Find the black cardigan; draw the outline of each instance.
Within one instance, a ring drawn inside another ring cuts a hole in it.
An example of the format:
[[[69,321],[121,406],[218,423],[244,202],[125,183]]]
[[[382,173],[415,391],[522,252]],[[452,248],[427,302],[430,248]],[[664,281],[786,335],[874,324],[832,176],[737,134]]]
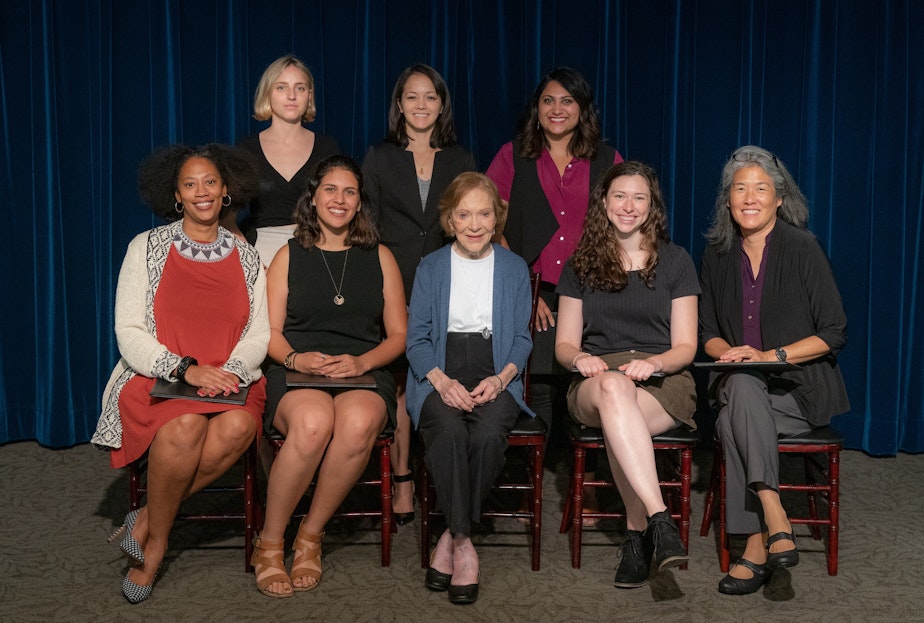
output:
[[[822,248],[812,233],[777,219],[769,244],[761,306],[761,336],[765,350],[789,344],[813,335],[823,340],[831,349],[829,354],[801,364],[802,370],[775,375],[772,382],[791,390],[806,420],[814,427],[828,425],[832,416],[849,411],[849,401],[836,356],[847,341],[847,322],[831,266]],[[720,252],[710,245],[703,255],[701,273],[702,295],[700,303],[700,337],[703,344],[716,337],[723,339],[733,346],[743,345],[740,239],[736,238],[729,252]]]

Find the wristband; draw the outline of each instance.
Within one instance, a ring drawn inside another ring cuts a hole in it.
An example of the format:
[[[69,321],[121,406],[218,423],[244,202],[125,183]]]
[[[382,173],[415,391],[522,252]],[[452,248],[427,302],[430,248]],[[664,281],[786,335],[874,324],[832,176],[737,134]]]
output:
[[[501,377],[497,374],[493,375],[500,381],[500,390],[501,392],[505,390],[505,385]]]
[[[575,355],[572,359],[571,364],[571,368],[575,368],[576,361],[582,356],[590,356],[590,353],[589,353],[581,351]]]
[[[294,361],[294,357],[298,354],[296,350],[293,350],[285,356],[283,363],[284,367],[288,369],[293,369]]]

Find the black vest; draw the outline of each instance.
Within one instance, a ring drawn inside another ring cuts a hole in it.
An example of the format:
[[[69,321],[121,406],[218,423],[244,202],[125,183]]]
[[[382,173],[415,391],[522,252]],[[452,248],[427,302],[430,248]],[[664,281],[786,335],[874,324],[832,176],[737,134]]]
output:
[[[559,227],[548,200],[543,191],[538,176],[536,160],[527,159],[521,156],[519,144],[514,141],[513,149],[514,174],[510,196],[507,222],[504,229],[504,234],[510,249],[525,259],[531,265],[543,250]],[[597,182],[613,163],[616,151],[613,147],[600,143],[595,155],[590,161],[590,193]]]

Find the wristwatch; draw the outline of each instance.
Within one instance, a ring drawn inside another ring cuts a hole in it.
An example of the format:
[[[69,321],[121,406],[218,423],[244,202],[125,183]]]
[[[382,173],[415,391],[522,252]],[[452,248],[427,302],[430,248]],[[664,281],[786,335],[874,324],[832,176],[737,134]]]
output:
[[[777,347],[775,351],[776,356],[779,362],[786,362],[787,354],[785,350],[781,347]]]
[[[176,376],[181,382],[186,382],[185,375],[188,369],[192,365],[198,365],[198,362],[195,358],[188,356],[182,358],[176,369]]]

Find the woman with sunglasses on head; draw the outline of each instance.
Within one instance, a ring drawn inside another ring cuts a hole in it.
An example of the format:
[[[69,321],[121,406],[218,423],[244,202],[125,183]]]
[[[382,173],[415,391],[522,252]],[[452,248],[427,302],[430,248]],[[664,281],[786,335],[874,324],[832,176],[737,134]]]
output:
[[[710,379],[710,393],[718,409],[717,432],[723,445],[727,474],[727,532],[749,535],[743,555],[717,587],[721,593],[740,595],[758,591],[775,569],[794,566],[800,562],[791,524],[779,496],[778,437],[800,434],[829,423],[832,416],[849,410],[847,392],[835,357],[847,342],[846,319],[831,266],[817,239],[806,229],[809,213],[806,199],[783,164],[770,152],[757,146],[744,146],[735,151],[725,164],[701,270],[700,336],[707,355],[719,362],[774,362],[799,364],[801,370],[766,373],[748,367]]]

